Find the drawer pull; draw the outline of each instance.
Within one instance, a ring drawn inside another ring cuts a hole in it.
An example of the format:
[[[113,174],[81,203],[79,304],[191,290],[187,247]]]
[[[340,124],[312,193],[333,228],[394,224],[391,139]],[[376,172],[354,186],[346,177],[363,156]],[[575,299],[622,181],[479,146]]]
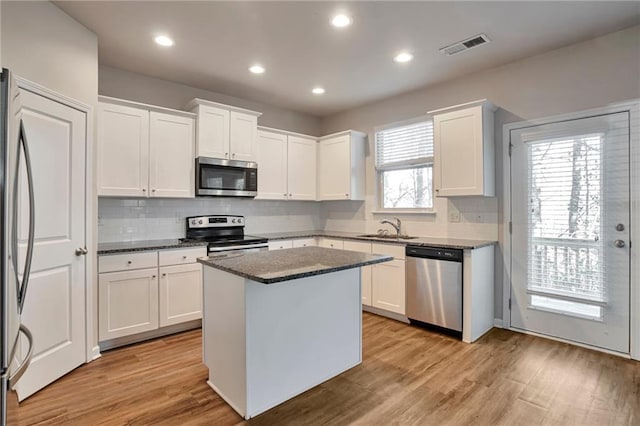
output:
[[[155,279],[156,277],[155,273],[153,276],[152,274],[152,279]]]
[[[166,273],[164,273],[163,272],[162,277],[166,277]]]
[[[130,260],[126,262],[128,263],[126,264],[131,265],[132,263],[132,261]]]
[[[185,254],[182,258],[184,259],[182,260],[186,260],[187,258],[187,257]]]

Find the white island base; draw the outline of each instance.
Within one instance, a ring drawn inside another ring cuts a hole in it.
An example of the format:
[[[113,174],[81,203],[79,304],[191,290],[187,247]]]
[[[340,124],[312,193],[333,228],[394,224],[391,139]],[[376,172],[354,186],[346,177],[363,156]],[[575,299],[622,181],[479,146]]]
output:
[[[360,287],[360,268],[350,269],[269,284],[260,283],[217,269],[204,266],[204,303],[203,332],[204,362],[209,370],[208,384],[236,411],[247,420],[361,363],[362,321]]]

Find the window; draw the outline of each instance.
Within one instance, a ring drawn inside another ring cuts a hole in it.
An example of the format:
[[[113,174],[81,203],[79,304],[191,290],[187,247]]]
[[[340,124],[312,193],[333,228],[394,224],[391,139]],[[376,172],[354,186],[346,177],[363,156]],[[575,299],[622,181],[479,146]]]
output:
[[[433,122],[425,116],[411,121],[386,126],[377,130],[375,137],[375,165],[378,178],[380,205],[381,209],[433,209]]]

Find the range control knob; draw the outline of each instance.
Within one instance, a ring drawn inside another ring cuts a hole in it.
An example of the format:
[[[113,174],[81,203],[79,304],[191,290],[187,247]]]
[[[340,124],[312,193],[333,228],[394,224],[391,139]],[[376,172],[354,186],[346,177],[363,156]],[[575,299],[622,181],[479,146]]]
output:
[[[198,222],[199,224],[203,224],[203,220],[201,218]]]
[[[232,219],[232,223],[236,223],[236,219]]]
[[[241,224],[242,223],[242,219],[240,218],[238,218],[237,221],[238,224]]]

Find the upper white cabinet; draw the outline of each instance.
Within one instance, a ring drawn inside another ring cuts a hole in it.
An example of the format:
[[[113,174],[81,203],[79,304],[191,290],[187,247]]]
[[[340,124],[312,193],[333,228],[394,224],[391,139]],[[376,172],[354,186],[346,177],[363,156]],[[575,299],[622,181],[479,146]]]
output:
[[[112,98],[100,97],[98,111],[98,151],[97,155],[98,171],[98,196],[123,196],[189,198],[194,196],[194,156],[195,116],[189,113],[141,104]]]
[[[452,196],[495,196],[495,169],[493,123],[493,114],[496,107],[485,99],[465,104],[428,112],[434,119],[435,190],[437,196],[447,197]]]
[[[316,200],[316,170],[317,142],[315,138],[290,134],[286,132],[265,128],[261,128],[258,133],[257,158],[259,174],[258,179],[258,199]]]
[[[363,200],[365,196],[365,145],[366,135],[360,132],[352,131],[347,131],[321,138],[318,147],[318,200]]]
[[[201,99],[194,99],[185,107],[197,115],[196,139],[196,156],[231,160],[248,161],[256,161],[257,125],[257,120],[261,113],[221,104]]]

